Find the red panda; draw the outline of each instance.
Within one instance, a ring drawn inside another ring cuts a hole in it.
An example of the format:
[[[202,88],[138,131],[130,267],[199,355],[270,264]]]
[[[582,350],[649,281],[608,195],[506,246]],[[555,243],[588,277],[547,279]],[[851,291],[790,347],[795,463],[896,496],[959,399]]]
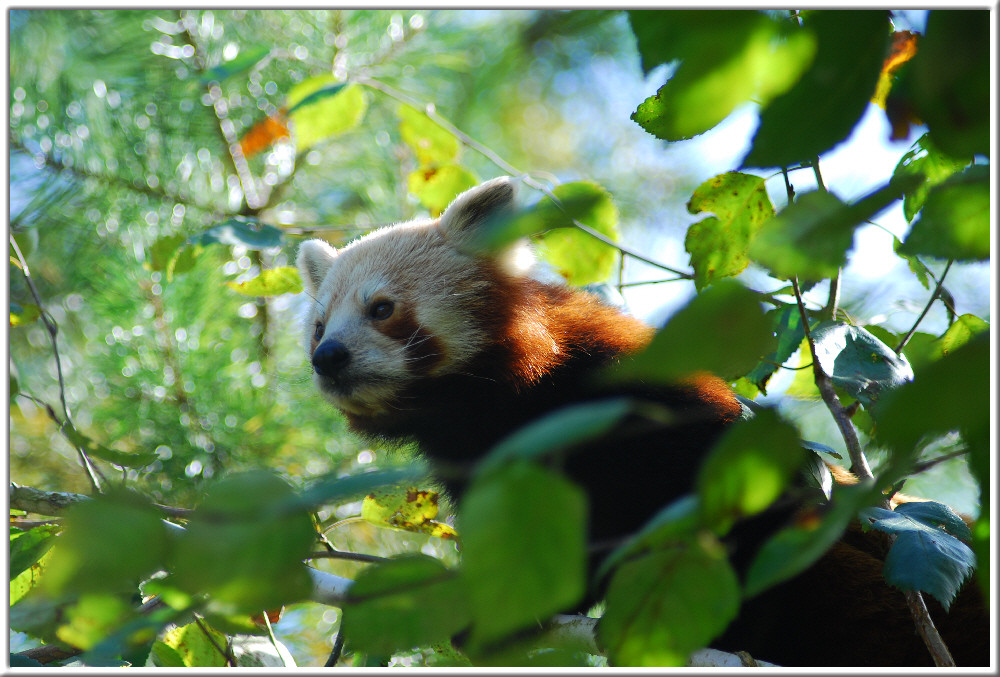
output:
[[[460,499],[470,467],[501,439],[525,423],[568,404],[621,394],[653,400],[669,407],[677,420],[668,430],[638,431],[593,443],[565,457],[564,472],[587,491],[590,500],[588,534],[596,558],[605,555],[665,505],[691,490],[701,459],[724,429],[742,418],[746,410],[724,381],[705,374],[668,387],[597,385],[593,373],[646,346],[654,333],[650,327],[586,292],[539,281],[530,275],[531,256],[522,243],[488,254],[470,247],[478,228],[512,207],[516,184],[505,176],[464,192],[437,218],[380,228],[338,250],[317,238],[302,243],[296,260],[310,300],[305,335],[317,387],[344,414],[352,430],[366,437],[390,442],[415,441],[454,498]],[[747,602],[738,618],[712,646],[783,665],[929,665],[930,657],[915,632],[901,594],[881,582],[881,559],[863,535],[850,533],[809,571]],[[956,629],[945,636],[960,663],[986,664],[989,657],[974,644],[982,641],[975,623],[958,615],[959,599],[944,620]]]

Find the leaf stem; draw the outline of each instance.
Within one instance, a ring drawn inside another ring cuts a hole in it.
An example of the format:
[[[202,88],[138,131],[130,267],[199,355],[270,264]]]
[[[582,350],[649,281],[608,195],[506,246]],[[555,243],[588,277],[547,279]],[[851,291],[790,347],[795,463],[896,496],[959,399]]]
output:
[[[898,345],[893,351],[898,355],[903,349],[915,333],[918,327],[925,317],[931,307],[940,294],[945,278],[953,262],[953,259],[949,259],[943,271],[931,296],[920,315],[918,317],[914,324]]]

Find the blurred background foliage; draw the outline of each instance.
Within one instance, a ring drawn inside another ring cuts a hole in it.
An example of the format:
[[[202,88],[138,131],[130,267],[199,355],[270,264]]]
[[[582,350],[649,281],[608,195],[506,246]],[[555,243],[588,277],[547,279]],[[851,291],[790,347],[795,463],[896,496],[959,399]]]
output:
[[[680,268],[688,267],[682,237],[694,218],[683,209],[695,186],[731,165],[740,148],[709,149],[699,140],[666,146],[628,119],[630,112],[662,82],[662,77],[644,78],[626,15],[610,11],[463,10],[15,10],[10,12],[10,226],[46,309],[56,323],[67,406],[78,430],[100,444],[122,452],[156,452],[152,465],[124,471],[101,465],[109,481],[123,480],[164,505],[196,505],[207,479],[242,468],[274,468],[295,482],[329,472],[352,474],[404,461],[406,455],[367,448],[348,434],[339,415],[315,395],[297,326],[303,295],[245,296],[225,286],[292,263],[300,237],[315,233],[337,243],[380,225],[428,213],[412,188],[413,175],[427,164],[401,127],[401,104],[428,105],[488,152],[456,146],[450,160],[476,181],[507,173],[489,154],[552,184],[587,178],[609,190],[619,211],[623,242]],[[73,450],[43,407],[58,407],[61,394],[48,333],[41,320],[10,328],[10,363],[12,394],[10,418],[10,479],[42,489],[87,492],[90,486]],[[907,284],[847,279],[842,304],[849,314],[907,330],[929,294],[913,279]],[[276,628],[301,665],[322,664],[340,611],[303,604]],[[337,527],[337,543],[342,549],[386,554],[417,549],[449,560],[455,547],[426,536],[384,532],[360,522]],[[988,264],[956,265],[949,279],[960,308],[989,321]],[[638,315],[658,322],[694,292],[689,284],[623,288]],[[281,236],[258,245],[246,240],[197,247],[201,234],[236,217],[281,229]],[[334,119],[312,120],[295,104],[311,94],[344,103],[343,82],[369,81]],[[10,265],[11,303],[27,308],[35,303],[21,271]],[[802,425],[804,437],[832,443],[838,436],[822,410],[815,425]],[[627,283],[661,279],[663,272],[631,261],[619,279]],[[935,308],[921,330],[940,335],[949,319]],[[316,566],[353,578],[360,564],[330,561]],[[357,503],[320,516],[329,524],[358,513]],[[970,493],[974,487],[958,464],[952,472]]]

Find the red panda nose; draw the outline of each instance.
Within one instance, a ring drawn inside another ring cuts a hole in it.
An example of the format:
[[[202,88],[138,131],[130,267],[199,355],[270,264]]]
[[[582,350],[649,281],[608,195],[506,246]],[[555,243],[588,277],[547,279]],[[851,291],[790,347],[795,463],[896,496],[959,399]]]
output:
[[[348,349],[343,343],[331,339],[320,344],[312,355],[312,363],[316,373],[325,377],[334,377],[350,361],[350,353]]]

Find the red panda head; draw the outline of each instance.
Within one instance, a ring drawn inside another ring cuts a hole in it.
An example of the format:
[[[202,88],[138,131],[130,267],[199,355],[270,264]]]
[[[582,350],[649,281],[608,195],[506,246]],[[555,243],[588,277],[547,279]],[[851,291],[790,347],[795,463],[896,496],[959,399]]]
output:
[[[489,328],[481,319],[492,314],[490,288],[498,283],[498,276],[509,278],[526,275],[530,258],[523,243],[494,253],[471,252],[469,244],[477,229],[513,205],[516,184],[504,176],[459,194],[438,220],[415,220],[378,229],[338,250],[318,238],[302,243],[296,260],[310,302],[305,325],[305,338],[319,390],[344,412],[360,416],[376,416],[406,405],[397,398],[415,380],[458,372],[490,341]]]

